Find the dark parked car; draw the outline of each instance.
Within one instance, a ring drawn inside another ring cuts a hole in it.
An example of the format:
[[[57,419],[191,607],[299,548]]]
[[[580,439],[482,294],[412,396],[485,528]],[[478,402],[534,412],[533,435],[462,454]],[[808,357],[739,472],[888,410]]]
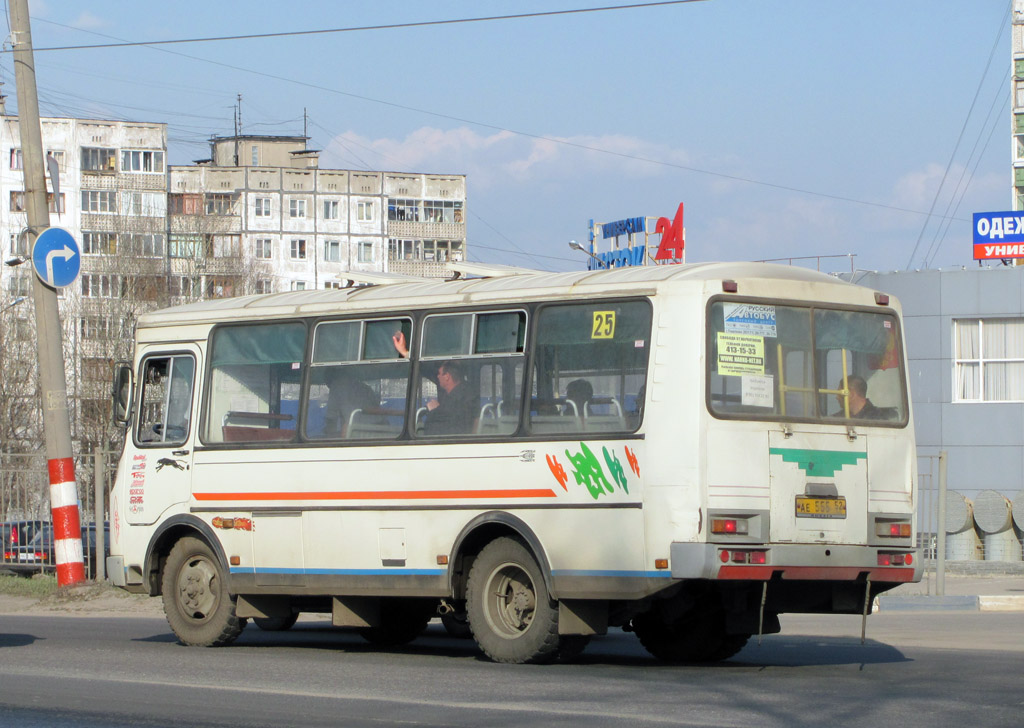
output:
[[[4,563],[0,568],[23,575],[53,571],[56,565],[53,530],[50,523],[43,522],[28,543],[4,549]],[[87,578],[94,578],[96,571],[96,528],[94,523],[82,524],[83,554]],[[104,557],[109,554],[109,525],[104,523],[105,539]]]
[[[0,564],[2,570],[7,562],[19,563],[19,555],[25,551],[21,548],[29,545],[38,532],[49,526],[49,520],[34,519],[36,520],[23,520],[3,522],[0,526],[0,554],[4,563]]]

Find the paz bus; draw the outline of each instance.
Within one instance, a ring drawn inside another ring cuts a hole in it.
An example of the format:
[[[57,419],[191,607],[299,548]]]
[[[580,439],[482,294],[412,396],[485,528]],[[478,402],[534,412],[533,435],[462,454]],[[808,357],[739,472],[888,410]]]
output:
[[[321,613],[382,647],[408,643],[439,615],[451,633],[471,637],[491,660],[515,663],[567,660],[611,627],[633,632],[652,655],[666,661],[703,662],[727,659],[753,636],[779,632],[779,613],[866,614],[875,595],[921,577],[915,544],[916,462],[899,303],[887,295],[801,268],[751,263],[712,263],[561,273],[453,262],[454,278],[438,281],[369,274],[377,285],[210,300],[149,313],[138,319],[134,362],[117,368],[114,390],[115,418],[128,428],[111,500],[110,579],[125,590],[162,597],[169,624],[182,644],[211,646],[231,643],[251,619],[263,629],[288,629],[300,613]]]

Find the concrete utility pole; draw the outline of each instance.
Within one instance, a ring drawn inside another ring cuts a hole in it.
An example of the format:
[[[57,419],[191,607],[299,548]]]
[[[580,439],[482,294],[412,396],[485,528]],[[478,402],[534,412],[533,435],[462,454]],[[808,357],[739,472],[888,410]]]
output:
[[[62,341],[56,290],[46,284],[36,275],[33,282],[38,352],[40,396],[42,406],[45,447],[48,465],[58,584],[65,586],[85,581],[78,497],[73,464]],[[23,162],[29,243],[33,246],[39,234],[50,226],[44,168],[44,159],[27,0],[9,0],[13,54],[16,78],[19,124]]]

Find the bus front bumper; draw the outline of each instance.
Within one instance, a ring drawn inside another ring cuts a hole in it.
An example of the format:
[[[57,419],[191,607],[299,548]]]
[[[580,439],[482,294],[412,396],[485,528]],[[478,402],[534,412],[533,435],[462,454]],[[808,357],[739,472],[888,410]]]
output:
[[[815,581],[855,581],[869,579],[874,583],[903,583],[921,581],[921,562],[917,551],[910,548],[824,544],[737,544],[677,543],[670,544],[672,578],[753,581],[768,581],[773,579]]]

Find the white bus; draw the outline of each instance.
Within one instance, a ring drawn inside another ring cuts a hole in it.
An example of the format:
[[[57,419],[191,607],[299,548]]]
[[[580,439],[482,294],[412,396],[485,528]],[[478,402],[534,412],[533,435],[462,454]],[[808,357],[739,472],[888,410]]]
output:
[[[495,269],[492,275],[214,300],[148,313],[138,321],[135,360],[117,371],[114,417],[129,426],[111,501],[111,580],[127,590],[162,596],[169,623],[180,641],[193,646],[229,644],[252,618],[264,629],[287,629],[300,613],[323,613],[378,645],[412,641],[439,613],[452,633],[471,634],[487,657],[502,662],[544,662],[571,657],[612,626],[635,632],[648,652],[665,661],[725,660],[755,635],[777,632],[783,612],[864,614],[876,594],[921,577],[915,544],[916,455],[905,373],[900,308],[889,296],[796,267],[718,263],[559,273]]]

